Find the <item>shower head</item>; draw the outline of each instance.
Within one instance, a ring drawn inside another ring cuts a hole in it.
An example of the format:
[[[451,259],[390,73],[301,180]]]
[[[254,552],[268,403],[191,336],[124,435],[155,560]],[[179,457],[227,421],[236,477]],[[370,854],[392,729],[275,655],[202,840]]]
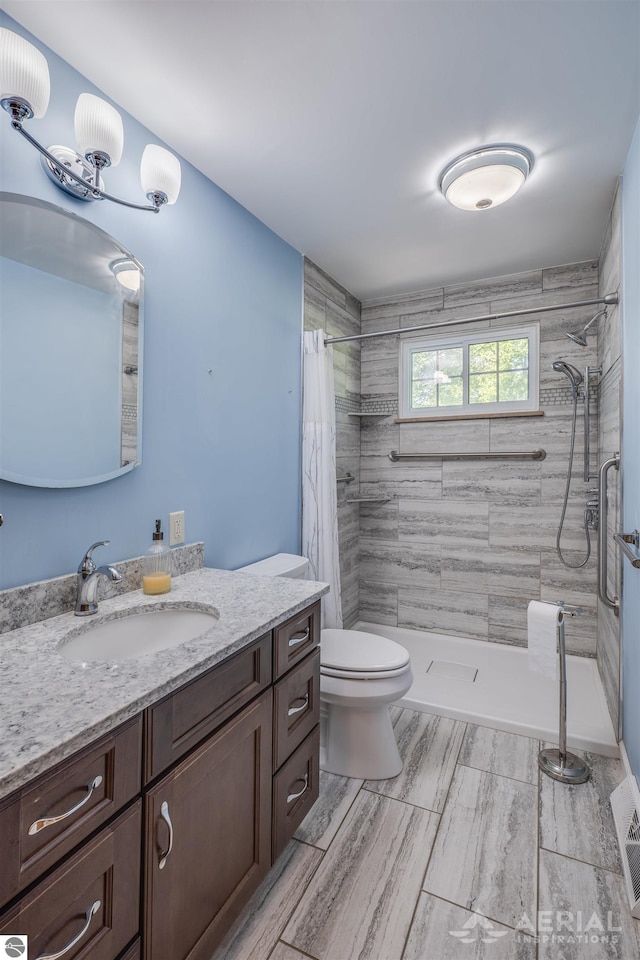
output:
[[[566,333],[567,337],[574,342],[583,347],[587,347],[586,330],[602,316],[607,317],[608,308],[606,306],[597,312],[587,323],[583,328]]]
[[[554,371],[562,373],[570,379],[574,396],[576,396],[578,388],[583,381],[583,377],[579,370],[562,360],[553,362],[552,367]]]

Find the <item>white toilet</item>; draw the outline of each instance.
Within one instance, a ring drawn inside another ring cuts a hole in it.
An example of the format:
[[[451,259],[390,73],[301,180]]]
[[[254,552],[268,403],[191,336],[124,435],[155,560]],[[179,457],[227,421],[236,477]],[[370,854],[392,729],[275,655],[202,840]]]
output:
[[[403,768],[387,706],[404,695],[413,683],[409,653],[401,645],[384,637],[355,630],[323,629],[321,636],[321,767],[328,772],[360,779],[387,779],[398,775]],[[288,554],[278,554],[242,568],[237,571],[264,576],[303,577],[308,565],[306,558]]]

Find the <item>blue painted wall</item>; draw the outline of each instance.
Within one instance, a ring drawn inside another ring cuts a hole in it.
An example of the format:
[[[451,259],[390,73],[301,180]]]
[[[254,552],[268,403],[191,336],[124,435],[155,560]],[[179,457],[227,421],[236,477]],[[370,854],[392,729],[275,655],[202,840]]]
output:
[[[623,403],[622,477],[623,493],[623,529],[629,532],[640,528],[640,378],[637,373],[640,363],[640,125],[639,121],[623,173],[622,190],[622,253]],[[622,595],[623,713],[623,738],[635,778],[640,781],[640,572],[632,569],[627,561],[623,561],[624,581]]]
[[[112,540],[99,559],[105,562],[142,554],[150,542],[154,519],[160,516],[166,529],[169,511],[185,509],[187,541],[205,540],[207,565],[232,568],[278,551],[300,552],[300,451],[302,287],[302,256],[185,161],[179,202],[156,215],[127,209],[108,202],[86,204],[65,195],[43,175],[37,152],[9,128],[8,116],[0,117],[0,189],[43,198],[95,222],[134,253],[145,267],[145,320],[142,466],[126,475],[96,486],[66,490],[36,489],[0,481],[0,509],[5,521],[0,531],[0,589],[73,571],[87,546],[96,539]],[[44,52],[51,72],[52,97],[47,115],[28,127],[42,143],[74,145],[73,116],[77,96],[84,91],[103,94],[0,10],[0,24],[24,36]],[[123,111],[125,145],[122,163],[105,176],[107,190],[129,199],[144,201],[139,180],[139,162],[145,143],[159,140]]]

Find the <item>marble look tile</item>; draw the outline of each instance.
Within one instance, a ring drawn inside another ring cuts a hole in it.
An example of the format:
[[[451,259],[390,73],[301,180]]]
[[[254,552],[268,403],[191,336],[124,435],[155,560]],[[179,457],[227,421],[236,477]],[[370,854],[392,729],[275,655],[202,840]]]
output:
[[[557,386],[563,382],[567,385],[567,379],[564,375],[554,371],[552,365],[554,361],[561,359],[577,367],[582,373],[587,365],[595,369],[598,363],[595,337],[588,339],[588,344],[586,348],[574,343],[565,336],[567,330],[581,328],[594,316],[595,309],[590,307],[583,313],[582,320],[578,321],[575,327],[569,327],[563,331],[559,340],[545,340],[540,342],[539,375],[540,387]]]
[[[543,550],[541,554],[541,591],[540,598],[544,600],[556,601],[560,598],[569,603],[593,608],[596,602],[597,592],[597,576],[596,559],[593,554],[586,566],[580,569],[571,569],[564,566],[559,559],[555,550]],[[577,552],[567,551],[566,557],[570,562],[575,563],[584,557],[584,549],[581,554]]]
[[[498,312],[541,308],[553,304],[561,305],[585,299],[596,299],[599,295],[597,281],[594,277],[594,282],[577,288],[560,289],[555,291],[524,296],[516,296],[503,299],[492,304],[491,311]],[[541,312],[522,317],[517,322],[525,323],[538,322],[540,326],[540,335],[541,341],[548,339],[563,339],[566,331],[574,329],[579,325],[578,320],[588,308],[577,308],[565,307],[564,309],[552,312]],[[491,321],[491,327],[505,326],[505,320],[498,318]]]
[[[519,597],[505,597],[492,594],[488,597],[489,641],[501,642],[519,646],[526,646],[528,637],[527,622],[527,613],[528,603],[533,599],[539,599],[539,596]]]
[[[398,305],[395,302],[391,303],[383,303],[378,306],[363,304],[361,316],[361,329],[362,333],[368,333],[379,332],[399,328],[399,320]]]
[[[503,461],[497,467],[494,461],[472,461],[468,462],[451,460],[442,462],[442,494],[445,499],[481,501],[518,505],[528,505],[540,502],[540,463],[531,461]]]
[[[360,580],[360,618],[368,622],[396,626],[398,621],[398,586],[393,584]]]
[[[342,391],[340,395],[345,396],[356,395],[360,395],[361,374],[360,351],[360,344],[357,342],[341,343],[337,344],[333,347],[334,359],[334,365],[339,359],[343,372],[344,382]],[[335,390],[338,396],[337,384]]]
[[[426,893],[421,893],[402,960],[536,960],[536,944],[533,938],[494,921]]]
[[[359,508],[360,514],[360,533],[361,537],[389,540],[398,540],[398,501],[386,503],[362,503]]]
[[[458,590],[454,591],[432,588],[424,589],[400,586],[398,590],[398,609],[397,614],[398,626],[484,640],[488,639],[488,603],[485,595]]]
[[[537,838],[537,810],[535,786],[459,765],[456,771],[442,818],[424,884],[425,891],[481,913],[509,926],[515,926],[524,912],[533,918],[536,908]]]
[[[346,289],[342,287],[319,267],[308,258],[304,258],[304,282],[305,288],[311,287],[340,307],[346,308],[347,298],[347,293]]]
[[[384,337],[378,337],[362,341],[361,351],[361,358],[363,363],[374,362],[386,363],[389,367],[398,366],[399,358],[399,336],[388,336]]]
[[[325,296],[309,284],[305,282],[304,291],[304,331],[318,329],[326,330],[326,300]]]
[[[539,909],[546,924],[547,930],[540,930],[539,959],[545,960],[631,960],[640,956],[640,925],[629,914],[622,876],[542,850],[540,854],[540,880]],[[603,932],[597,928],[598,920],[604,926]],[[594,927],[584,932],[593,919]],[[591,942],[591,935],[600,938],[595,942]],[[565,921],[562,929],[558,921]]]
[[[544,549],[555,549],[557,530],[562,510],[561,504],[543,502],[534,506],[504,506],[492,503],[489,507],[489,544],[493,547],[510,547],[527,551],[540,551]],[[584,524],[584,501],[568,502],[563,528],[562,543],[563,550],[574,551],[584,550],[585,545]]]
[[[364,781],[336,775],[320,770],[320,796],[307,816],[295,833],[295,838],[324,850],[329,847],[358,793]]]
[[[440,586],[440,561],[439,548],[419,543],[389,541],[361,538],[360,545],[360,567],[362,579],[366,581],[378,581],[426,588]]]
[[[389,452],[393,449],[398,450],[400,442],[400,425],[395,423],[392,417],[379,418],[363,418],[360,439],[362,456],[376,456],[387,459],[388,464],[392,465],[388,458]]]
[[[476,452],[489,450],[490,432],[489,422],[469,421],[435,421],[429,422],[411,423],[407,422],[399,424],[399,443],[396,449],[403,453],[424,453],[450,451]]]
[[[362,312],[363,320],[369,321],[385,316],[399,316],[427,310],[434,310],[443,307],[443,287],[423,291],[419,291],[411,294],[373,299],[362,303]]]
[[[305,956],[286,944],[280,941],[270,955],[268,960],[308,960]],[[256,957],[252,957],[251,960],[261,960],[261,958]]]
[[[597,283],[599,263],[597,259],[543,269],[542,274],[542,285],[543,291],[555,291],[568,288],[575,292],[575,288]]]
[[[326,330],[329,337],[336,337],[356,335],[360,333],[360,323],[343,307],[336,304],[331,298],[327,297],[326,306]]]
[[[361,371],[361,391],[363,399],[382,398],[398,398],[398,363],[391,363],[385,359],[363,360]]]
[[[426,808],[438,813],[442,812],[456,764],[456,760],[465,731],[465,723],[435,715],[404,709],[394,726],[395,735],[404,766],[402,772],[395,778],[379,781],[365,781],[364,786],[367,790],[417,806]]]
[[[322,858],[322,853],[314,848],[293,840],[288,846],[251,899],[210,960],[245,960],[249,957],[266,959],[279,939],[287,920]]]
[[[597,664],[614,730],[618,731],[621,719],[620,714],[620,622],[612,610],[600,603],[598,613]]]
[[[590,779],[585,784],[569,785],[560,783],[545,775],[540,776],[540,845],[546,849],[620,873],[622,871],[614,824],[609,799],[611,794],[624,777],[624,771],[620,760],[589,753],[579,752],[585,759],[591,769]]]
[[[473,303],[483,301],[494,301],[517,296],[542,293],[542,271],[531,271],[508,276],[493,278],[465,284],[458,284],[445,287],[444,292],[444,308]]]
[[[489,505],[485,503],[470,502],[465,500],[440,500],[434,501],[407,499],[402,498],[398,502],[398,535],[401,540],[445,545],[449,545],[457,540],[465,542],[473,541],[474,548],[488,544],[489,530]]]
[[[369,960],[387,960],[400,957],[409,929],[423,874],[430,852],[438,821],[437,815],[401,802],[362,791],[352,806],[346,819],[282,935],[286,942],[320,960],[365,957]]]
[[[383,496],[433,500],[442,498],[442,468],[439,464],[427,464],[411,461],[394,463],[389,460],[388,451],[384,456],[361,456],[361,484],[360,491],[363,496]]]
[[[506,596],[538,596],[540,587],[540,566],[538,554],[524,554],[516,550],[503,548],[487,549],[472,554],[466,549],[454,549],[442,547],[441,572],[441,585],[443,589],[454,590],[465,590],[471,593],[490,594]]]
[[[538,783],[538,755],[540,746],[537,740],[486,727],[468,724],[458,761],[462,765],[482,770],[501,776],[534,784]]]

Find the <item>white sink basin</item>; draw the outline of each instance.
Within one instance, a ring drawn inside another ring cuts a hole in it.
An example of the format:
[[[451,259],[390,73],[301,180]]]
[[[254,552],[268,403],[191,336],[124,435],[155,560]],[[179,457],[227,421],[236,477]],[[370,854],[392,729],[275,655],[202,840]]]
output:
[[[90,661],[109,661],[131,659],[177,646],[196,639],[214,627],[219,614],[213,607],[209,612],[186,607],[171,608],[132,610],[124,616],[116,617],[76,628],[59,642],[58,648],[61,655],[71,660]]]

